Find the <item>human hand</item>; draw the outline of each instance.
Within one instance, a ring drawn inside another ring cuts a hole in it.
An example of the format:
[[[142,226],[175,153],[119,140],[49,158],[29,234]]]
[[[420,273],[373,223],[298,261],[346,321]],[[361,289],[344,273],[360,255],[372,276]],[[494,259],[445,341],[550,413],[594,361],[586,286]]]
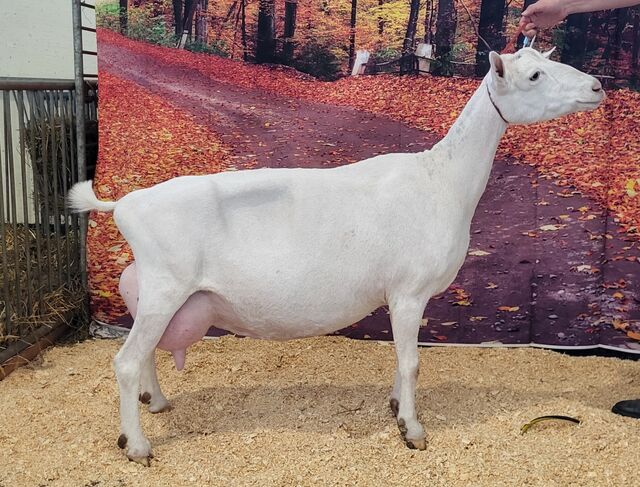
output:
[[[568,11],[563,5],[562,0],[541,0],[531,5],[521,13],[522,14],[519,25],[522,29],[522,34],[530,38],[536,35],[538,29],[551,27],[559,23],[568,15]]]

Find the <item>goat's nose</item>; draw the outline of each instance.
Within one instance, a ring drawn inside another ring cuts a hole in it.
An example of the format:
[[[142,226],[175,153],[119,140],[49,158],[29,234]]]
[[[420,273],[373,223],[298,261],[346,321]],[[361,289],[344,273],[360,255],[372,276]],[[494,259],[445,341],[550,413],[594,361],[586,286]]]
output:
[[[602,86],[600,81],[594,78],[593,82],[592,83],[592,91],[598,93],[596,92],[600,92],[602,90]]]

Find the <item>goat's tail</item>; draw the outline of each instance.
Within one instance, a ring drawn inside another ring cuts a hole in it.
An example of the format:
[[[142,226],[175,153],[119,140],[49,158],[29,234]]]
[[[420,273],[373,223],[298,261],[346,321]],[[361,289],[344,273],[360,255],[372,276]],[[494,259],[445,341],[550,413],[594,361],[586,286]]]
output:
[[[85,212],[93,210],[108,212],[113,211],[116,205],[116,202],[99,200],[96,196],[92,188],[92,180],[87,180],[75,184],[70,190],[67,196],[67,207],[73,212]]]

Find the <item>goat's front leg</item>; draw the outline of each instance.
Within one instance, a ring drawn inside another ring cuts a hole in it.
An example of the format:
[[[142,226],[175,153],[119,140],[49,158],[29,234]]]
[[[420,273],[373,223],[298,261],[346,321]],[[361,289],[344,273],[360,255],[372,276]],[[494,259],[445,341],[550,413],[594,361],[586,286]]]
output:
[[[140,295],[140,301],[133,327],[125,343],[113,360],[120,392],[120,403],[121,433],[117,443],[120,448],[127,448],[127,455],[130,460],[149,466],[150,460],[152,456],[150,443],[144,435],[140,423],[138,403],[142,374],[143,369],[150,359],[163,333],[172,317],[186,299],[181,296],[177,296],[170,290],[161,293],[156,287],[151,295]]]
[[[397,357],[397,367],[396,378],[390,402],[392,410],[396,413],[398,426],[405,442],[409,448],[422,450],[426,449],[426,439],[424,430],[417,418],[415,407],[415,395],[419,366],[419,358],[417,346],[418,333],[425,304],[410,300],[400,300],[390,305],[391,320]]]
[[[148,408],[151,413],[160,413],[171,409],[169,402],[163,394],[157,378],[157,372],[155,360],[156,351],[154,349],[143,364],[143,368],[141,374],[141,385],[139,399],[143,404],[148,404]]]

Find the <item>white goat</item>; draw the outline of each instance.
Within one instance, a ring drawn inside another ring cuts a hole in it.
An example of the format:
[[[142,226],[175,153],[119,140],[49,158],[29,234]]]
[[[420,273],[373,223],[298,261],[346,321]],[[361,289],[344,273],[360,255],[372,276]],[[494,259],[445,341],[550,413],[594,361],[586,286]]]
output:
[[[398,364],[390,403],[407,446],[424,450],[427,442],[414,405],[418,365],[417,336],[427,300],[446,289],[453,281],[467,254],[471,219],[488,180],[497,145],[508,124],[527,124],[597,107],[605,95],[598,80],[528,48],[507,56],[490,53],[491,70],[444,139],[427,152],[382,155],[347,166],[328,169],[266,169],[177,178],[150,188],[132,192],[116,202],[98,201],[88,181],[74,186],[68,201],[76,211],[113,211],[116,224],[132,248],[136,264],[129,276],[140,288],[133,329],[114,361],[120,392],[121,434],[117,444],[126,450],[129,459],[148,465],[152,449],[139,424],[138,393],[154,412],[168,407],[155,375],[154,352],[173,319],[193,304],[196,324],[184,323],[199,339],[211,325],[245,336],[282,340],[326,334],[352,324],[384,304],[389,306]],[[135,295],[127,300],[135,308]]]

